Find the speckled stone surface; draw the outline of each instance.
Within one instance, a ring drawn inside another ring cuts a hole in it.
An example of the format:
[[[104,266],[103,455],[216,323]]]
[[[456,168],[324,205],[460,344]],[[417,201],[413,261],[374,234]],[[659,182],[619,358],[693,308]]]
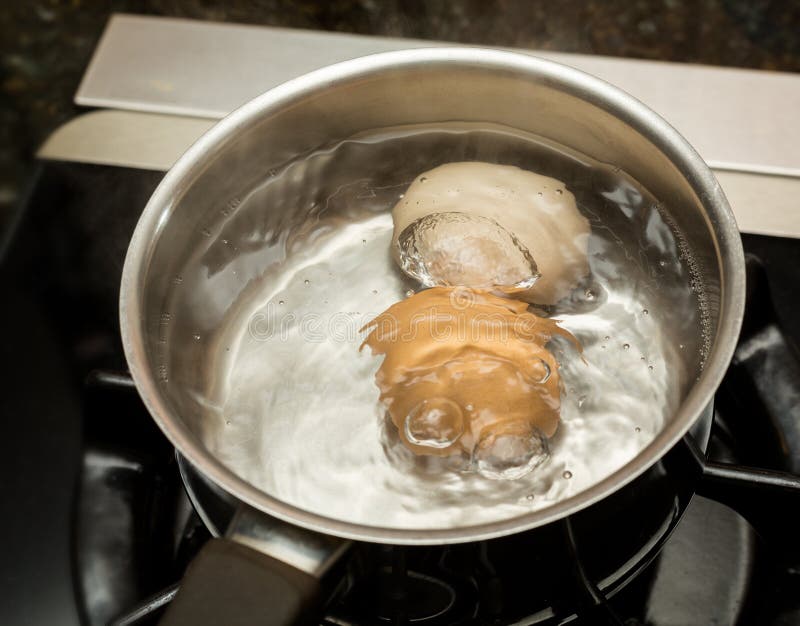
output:
[[[32,170],[34,150],[53,129],[77,112],[71,101],[86,64],[111,12],[127,12],[289,27],[541,49],[800,72],[800,1],[796,0],[455,0],[444,1],[404,0],[233,0],[213,2],[209,0],[6,0],[0,4],[0,208],[0,228],[7,220]]]

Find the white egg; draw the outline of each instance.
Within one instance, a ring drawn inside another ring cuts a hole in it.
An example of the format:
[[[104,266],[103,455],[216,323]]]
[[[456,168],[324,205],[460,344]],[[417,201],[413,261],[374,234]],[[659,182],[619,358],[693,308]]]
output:
[[[587,219],[578,211],[573,195],[561,181],[512,166],[477,162],[457,162],[443,165],[417,176],[393,210],[394,230],[392,250],[395,260],[402,266],[398,239],[407,226],[431,214],[454,212],[492,220],[514,236],[532,256],[540,276],[533,286],[522,295],[526,300],[540,304],[553,304],[565,297],[588,272],[587,250],[590,227]],[[463,253],[452,239],[452,233],[448,233],[448,241],[443,243],[444,249],[452,250],[454,265]],[[486,270],[492,275],[514,275],[514,269],[493,267]],[[472,231],[473,246],[475,235]]]

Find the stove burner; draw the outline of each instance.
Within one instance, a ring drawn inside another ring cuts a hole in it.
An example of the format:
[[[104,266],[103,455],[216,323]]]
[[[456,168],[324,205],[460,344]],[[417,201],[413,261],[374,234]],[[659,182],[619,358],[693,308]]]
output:
[[[376,579],[370,581],[363,592],[366,598],[375,598],[374,614],[378,619],[395,623],[403,618],[412,623],[426,623],[443,616],[454,606],[456,599],[456,592],[454,588],[443,581],[428,575],[412,571],[395,572],[390,568],[381,568]]]
[[[434,626],[466,623],[478,614],[479,591],[469,574],[453,571],[445,565],[447,549],[435,548],[401,547],[358,545],[348,566],[348,587],[329,608],[325,623],[346,624],[386,623]]]

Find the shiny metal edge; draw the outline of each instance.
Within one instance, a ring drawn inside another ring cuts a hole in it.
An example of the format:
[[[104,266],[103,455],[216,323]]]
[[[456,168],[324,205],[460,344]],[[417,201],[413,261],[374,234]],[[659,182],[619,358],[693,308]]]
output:
[[[114,110],[101,110],[90,112],[70,120],[55,130],[38,149],[36,158],[117,166],[160,171],[167,171],[185,151],[216,123],[214,119],[191,118],[168,115]]]
[[[122,340],[130,370],[145,405],[166,436],[195,465],[203,468],[203,472],[232,495],[269,515],[313,531],[349,539],[379,543],[428,545],[466,542],[503,536],[549,524],[586,508],[612,494],[648,470],[685,435],[713,397],[731,360],[743,319],[745,283],[744,256],[736,223],[719,183],[698,154],[674,128],[646,106],[611,85],[585,73],[530,56],[486,49],[464,48],[426,49],[377,54],[327,67],[288,82],[249,102],[212,128],[173,166],[153,195],[135,231],[126,258],[121,285],[120,316]],[[146,265],[151,233],[157,232],[161,206],[168,206],[173,185],[203,167],[203,156],[227,140],[229,133],[262,115],[265,109],[287,105],[305,93],[331,81],[356,80],[384,69],[429,64],[470,63],[504,70],[508,68],[535,76],[559,75],[559,80],[576,91],[591,90],[594,99],[610,109],[624,111],[626,119],[660,137],[662,145],[679,168],[692,174],[696,191],[720,208],[713,213],[719,249],[727,251],[722,280],[722,307],[717,333],[722,339],[714,342],[702,373],[672,422],[638,456],[593,487],[542,510],[507,520],[449,529],[403,529],[361,525],[311,513],[270,496],[234,474],[196,441],[196,437],[177,418],[163,419],[172,414],[160,396],[154,373],[148,368],[141,325],[142,313],[140,308],[143,274],[139,271]]]
[[[317,578],[321,578],[339,559],[350,546],[350,542],[330,535],[314,532],[287,522],[267,516],[260,512],[242,504],[237,510],[225,535],[228,539],[255,549]]]
[[[188,148],[216,124],[218,120],[116,110],[100,110],[87,113],[67,122],[55,131],[40,148],[37,154],[40,159],[118,166],[160,171],[167,171]],[[721,169],[710,164],[732,208],[741,232],[753,234],[800,238],[800,205],[796,202],[800,195],[800,176],[786,176]]]
[[[75,102],[82,105],[215,118],[219,118],[263,92],[290,79],[330,64],[378,52],[450,45],[442,42],[379,37],[120,14],[115,14],[109,22],[75,96]],[[601,78],[630,93],[671,122],[713,167],[783,175],[800,175],[800,128],[796,113],[800,108],[800,76],[792,74],[606,57],[545,51],[515,50],[565,64]]]

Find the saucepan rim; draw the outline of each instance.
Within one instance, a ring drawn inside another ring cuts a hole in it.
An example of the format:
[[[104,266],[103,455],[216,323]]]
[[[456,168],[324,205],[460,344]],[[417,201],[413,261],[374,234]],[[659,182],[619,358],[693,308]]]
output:
[[[197,469],[228,493],[266,514],[312,530],[349,539],[394,544],[446,544],[493,538],[539,527],[584,509],[613,493],[646,471],[683,437],[712,400],[733,354],[744,314],[745,270],[741,240],[731,209],[711,170],[684,138],[662,118],[627,93],[599,79],[569,67],[526,54],[478,48],[435,47],[388,52],[367,56],[325,67],[275,87],[237,109],[204,134],[172,167],[148,201],[130,243],[124,265],[120,295],[120,317],[122,340],[130,372],[147,409],[170,441]],[[178,190],[185,189],[201,173],[216,150],[262,116],[281,109],[318,90],[369,78],[384,71],[423,69],[430,66],[480,67],[500,71],[511,71],[549,84],[585,99],[619,117],[651,141],[669,157],[705,204],[706,220],[716,239],[716,254],[721,274],[720,315],[716,334],[703,371],[674,416],[650,444],[623,467],[587,489],[546,508],[506,520],[442,529],[408,529],[371,526],[335,519],[301,509],[264,492],[226,468],[196,437],[163,398],[157,374],[147,361],[143,307],[149,261],[172,210]]]

